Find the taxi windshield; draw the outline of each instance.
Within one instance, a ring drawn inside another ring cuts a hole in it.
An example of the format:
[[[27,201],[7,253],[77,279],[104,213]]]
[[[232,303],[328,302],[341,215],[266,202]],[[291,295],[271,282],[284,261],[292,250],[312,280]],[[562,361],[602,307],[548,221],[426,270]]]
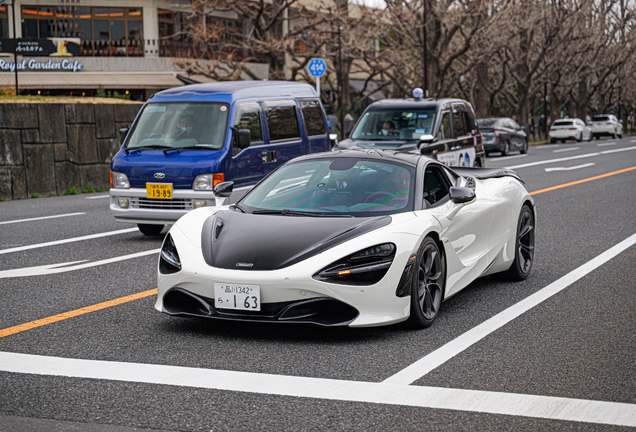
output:
[[[130,135],[124,147],[129,150],[138,149],[158,149],[169,150],[188,149],[219,150],[224,147],[229,108],[227,104],[217,103],[151,103],[146,106]]]
[[[366,112],[357,124],[351,135],[351,139],[356,140],[419,140],[421,136],[432,134],[435,121],[435,111],[429,110],[375,110]]]

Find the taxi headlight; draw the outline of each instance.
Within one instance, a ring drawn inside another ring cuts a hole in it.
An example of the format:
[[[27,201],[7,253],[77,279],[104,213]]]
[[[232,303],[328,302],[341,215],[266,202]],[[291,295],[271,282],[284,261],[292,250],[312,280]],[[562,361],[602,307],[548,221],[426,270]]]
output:
[[[349,285],[371,285],[380,281],[388,271],[395,257],[396,247],[393,243],[386,243],[362,250],[339,260],[331,264],[312,276],[314,279],[327,282]]]

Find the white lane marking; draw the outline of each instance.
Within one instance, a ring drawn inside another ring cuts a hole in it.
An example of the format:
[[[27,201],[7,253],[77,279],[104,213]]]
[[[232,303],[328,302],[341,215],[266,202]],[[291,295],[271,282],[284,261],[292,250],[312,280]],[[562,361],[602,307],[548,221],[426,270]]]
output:
[[[636,147],[626,147],[628,148],[623,148],[603,151],[569,157],[548,160],[540,161],[519,165],[507,167],[507,168],[512,169],[516,169],[547,164],[555,163],[559,162],[579,159],[592,157],[625,151],[636,150]]]
[[[490,157],[487,158],[488,160],[501,161],[519,158],[524,158],[528,156],[527,154],[521,154],[523,155],[518,155],[502,157],[498,157],[494,159]]]
[[[4,352],[0,352],[0,370],[5,372],[88,379],[95,379],[231,391],[308,398],[464,411],[612,425],[636,426],[636,405],[630,404],[556,397],[446,388],[428,387],[289,376],[150,364],[62,358]]]
[[[32,218],[13,220],[0,222],[0,226],[2,224],[6,224],[17,223],[33,221],[57,218],[75,216],[87,214],[84,212],[76,212],[78,213],[63,214],[47,216]]]
[[[96,196],[86,197],[87,201],[88,200],[98,199],[109,198],[109,195],[98,195],[100,196]]]
[[[594,163],[586,163],[588,164],[577,165],[579,166],[565,167],[559,167],[545,168],[545,172],[560,171],[567,171],[579,169],[588,167],[593,166],[596,164]]]
[[[618,143],[614,142],[609,142],[605,143],[601,143],[597,144],[598,147],[602,147],[615,145]]]
[[[636,234],[626,239],[542,289],[489,319],[429,354],[392,376],[383,381],[384,383],[399,384],[411,384],[487,336],[534,307],[571,285],[636,243]]]
[[[113,231],[78,237],[54,241],[11,248],[5,249],[0,249],[0,254],[4,254],[9,253],[27,250],[56,245],[99,238],[109,236],[121,234],[137,231],[137,228],[130,228],[126,229]]]
[[[632,143],[636,143],[636,139],[633,139],[628,142]]]
[[[553,153],[567,152],[570,151],[578,150],[581,148],[579,147],[570,147],[561,149],[553,150]]]
[[[62,263],[51,264],[47,265],[22,268],[0,271],[0,279],[6,278],[32,276],[55,274],[78,270],[135,258],[159,253],[161,249],[152,249],[154,250],[145,251],[127,255],[102,260],[93,262],[86,262],[86,260]]]
[[[540,149],[544,149],[558,147],[561,145],[559,144],[545,144],[547,145],[543,145],[537,146],[539,150]]]

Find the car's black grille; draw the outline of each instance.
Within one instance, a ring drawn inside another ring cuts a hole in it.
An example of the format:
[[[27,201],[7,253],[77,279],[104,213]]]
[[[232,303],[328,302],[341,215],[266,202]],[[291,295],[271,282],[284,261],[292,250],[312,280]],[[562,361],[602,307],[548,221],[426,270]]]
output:
[[[191,199],[162,199],[140,198],[131,198],[131,204],[132,208],[147,209],[181,210],[189,210],[193,209],[193,204]]]

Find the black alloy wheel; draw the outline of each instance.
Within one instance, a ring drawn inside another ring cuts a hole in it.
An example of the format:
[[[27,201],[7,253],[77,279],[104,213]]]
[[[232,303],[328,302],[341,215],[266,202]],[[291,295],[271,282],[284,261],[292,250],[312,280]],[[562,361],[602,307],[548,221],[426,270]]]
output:
[[[515,258],[511,266],[503,275],[509,280],[520,281],[526,279],[530,273],[533,263],[535,244],[535,223],[534,214],[531,208],[525,203],[521,210],[518,222],[517,233],[515,248]]]
[[[156,236],[160,234],[164,227],[164,225],[142,224],[138,224],[138,228],[141,233],[145,235],[152,236]]]
[[[446,265],[445,258],[435,240],[426,236],[420,247],[417,255],[416,268],[413,277],[411,296],[411,310],[408,324],[414,328],[425,328],[430,326],[436,318],[439,312],[443,298],[446,276]]]

